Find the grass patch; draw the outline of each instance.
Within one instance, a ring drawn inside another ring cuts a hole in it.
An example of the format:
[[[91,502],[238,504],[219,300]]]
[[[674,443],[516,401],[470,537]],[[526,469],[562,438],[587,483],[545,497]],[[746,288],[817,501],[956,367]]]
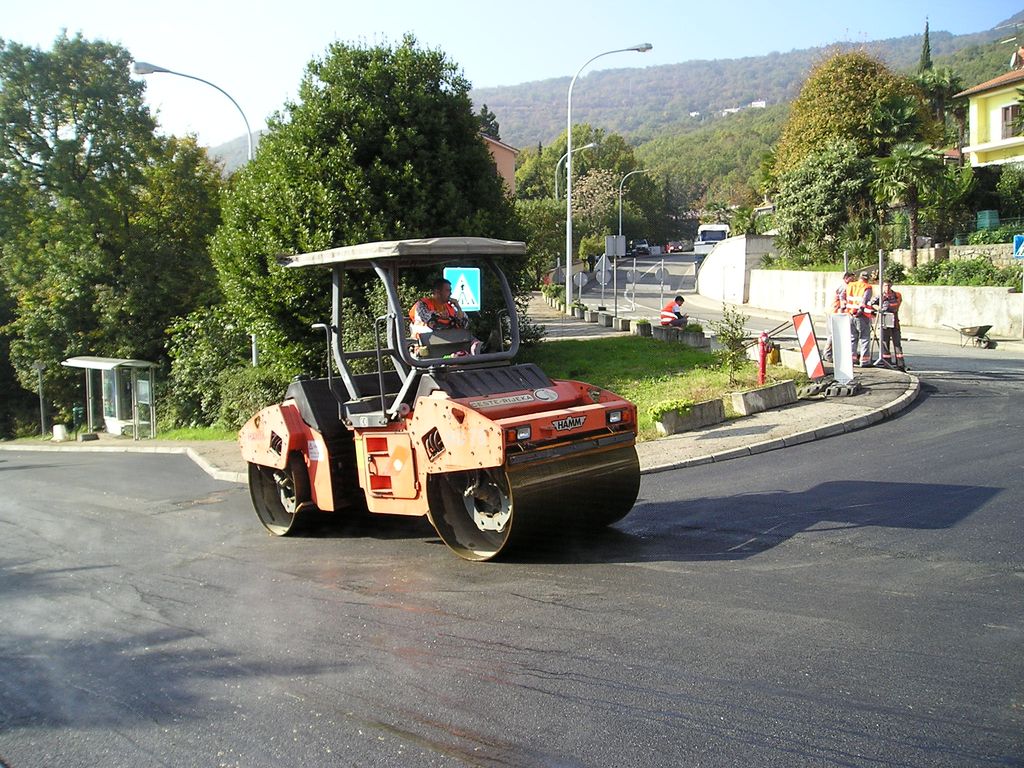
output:
[[[162,440],[195,441],[233,441],[237,439],[238,434],[237,430],[213,426],[208,427],[199,427],[177,428],[158,432],[157,437]]]
[[[758,377],[754,362],[745,363],[737,373],[738,385],[730,387],[728,373],[720,369],[711,353],[677,344],[641,337],[622,336],[582,340],[546,341],[523,351],[516,361],[535,363],[552,378],[579,380],[611,390],[635,403],[638,408],[639,440],[657,439],[652,413],[659,404],[675,401],[699,402],[722,397],[725,393],[754,388]],[[806,375],[788,369],[768,368],[768,383],[793,377],[800,386]],[[731,410],[727,402],[727,413]]]

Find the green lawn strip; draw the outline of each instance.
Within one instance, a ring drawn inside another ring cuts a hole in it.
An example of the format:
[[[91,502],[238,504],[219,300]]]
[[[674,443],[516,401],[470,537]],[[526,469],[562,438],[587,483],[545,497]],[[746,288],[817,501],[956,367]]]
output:
[[[213,426],[208,427],[199,427],[177,428],[158,432],[157,437],[162,440],[191,441],[236,441],[238,434],[237,430]]]
[[[582,340],[554,340],[535,345],[519,354],[518,362],[533,362],[553,378],[579,380],[611,390],[634,402],[638,406],[639,434],[641,440],[656,439],[657,435],[651,411],[655,405],[672,401],[697,402],[719,398],[729,392],[756,388],[757,371],[753,362],[746,364],[737,375],[737,385],[730,385],[728,374],[717,366],[713,354],[682,345],[645,338],[624,336]],[[802,373],[776,367],[768,371],[768,383],[788,378],[795,378],[800,386]],[[736,416],[727,402],[727,415]]]

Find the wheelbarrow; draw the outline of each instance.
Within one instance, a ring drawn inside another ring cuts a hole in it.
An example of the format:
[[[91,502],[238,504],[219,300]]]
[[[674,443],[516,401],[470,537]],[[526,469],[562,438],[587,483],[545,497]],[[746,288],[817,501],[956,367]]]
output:
[[[996,343],[989,338],[987,334],[993,325],[964,326],[957,327],[946,325],[960,334],[960,344],[963,349],[970,342],[976,347],[988,349],[996,347]]]

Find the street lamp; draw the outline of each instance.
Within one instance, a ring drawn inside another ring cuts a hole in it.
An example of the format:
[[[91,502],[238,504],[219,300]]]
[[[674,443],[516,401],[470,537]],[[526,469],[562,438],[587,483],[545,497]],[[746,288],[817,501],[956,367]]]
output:
[[[555,175],[555,200],[559,199],[558,183],[559,185],[559,169],[562,163],[566,160],[568,153],[564,153],[556,164]],[[574,153],[587,149],[592,148],[596,146],[596,142],[592,142],[573,150]]]
[[[566,161],[567,173],[566,240],[566,257],[565,284],[567,301],[566,306],[566,314],[572,314],[568,299],[572,294],[572,241],[573,237],[572,214],[572,125],[571,107],[573,88],[578,77],[589,64],[598,58],[615,53],[632,51],[639,52],[648,52],[654,47],[649,43],[643,43],[625,48],[612,50],[601,53],[593,57],[583,64],[571,80],[567,98],[567,157]]]
[[[241,115],[246,128],[247,150],[247,157],[250,162],[253,158],[253,150],[251,130],[247,118],[239,105],[232,96],[221,88],[213,83],[201,78],[162,67],[146,62],[138,61],[134,63],[133,70],[135,74],[144,75],[159,73],[166,73],[196,80],[212,87],[228,98]]]
[[[621,179],[619,187],[618,204],[618,235],[622,237],[622,209],[623,187],[625,182],[631,175],[648,172],[648,169],[639,169],[628,173]]]

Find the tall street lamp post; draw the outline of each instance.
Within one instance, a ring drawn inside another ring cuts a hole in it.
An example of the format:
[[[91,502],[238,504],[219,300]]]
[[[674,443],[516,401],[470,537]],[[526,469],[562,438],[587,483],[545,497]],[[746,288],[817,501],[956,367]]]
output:
[[[567,159],[568,153],[564,153],[556,164],[555,175],[555,200],[558,200],[559,196],[559,170],[563,162]],[[573,150],[574,153],[597,146],[595,142],[591,142],[583,146]]]
[[[567,180],[566,191],[567,195],[566,216],[566,268],[565,272],[566,304],[566,314],[572,313],[568,299],[572,294],[572,242],[573,238],[572,213],[572,118],[571,108],[573,88],[578,77],[589,64],[598,58],[615,53],[632,51],[639,52],[648,52],[654,47],[649,43],[643,43],[625,48],[612,50],[601,53],[593,57],[583,64],[571,80],[567,98],[567,150],[566,154]]]
[[[247,157],[250,162],[253,158],[252,133],[247,119],[240,106],[231,95],[213,83],[201,78],[162,67],[146,62],[134,62],[133,70],[135,74],[144,75],[159,73],[172,74],[201,82],[215,89],[228,98],[238,111],[242,118],[246,128],[247,150]]]

